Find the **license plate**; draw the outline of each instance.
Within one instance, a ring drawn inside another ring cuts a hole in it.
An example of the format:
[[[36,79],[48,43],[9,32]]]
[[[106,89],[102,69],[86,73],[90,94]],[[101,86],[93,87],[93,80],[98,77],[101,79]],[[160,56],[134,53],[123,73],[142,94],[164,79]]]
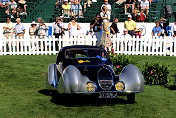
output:
[[[99,93],[99,98],[117,98],[118,94],[117,96],[117,93]]]

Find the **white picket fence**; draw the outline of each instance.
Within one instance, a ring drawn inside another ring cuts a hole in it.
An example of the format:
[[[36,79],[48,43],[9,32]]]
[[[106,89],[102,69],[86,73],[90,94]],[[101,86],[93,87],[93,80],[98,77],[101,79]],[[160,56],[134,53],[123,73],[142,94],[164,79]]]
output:
[[[65,37],[57,39],[53,38],[52,37],[43,39],[33,38],[31,39],[28,37],[24,39],[6,39],[4,38],[0,39],[0,55],[47,55],[56,54],[59,52],[55,49],[56,43],[55,43],[57,40],[59,51],[62,47],[66,46],[75,45],[90,45],[95,46],[96,44],[96,37],[93,37],[89,35],[89,36],[73,38]],[[140,39],[130,38],[132,39],[126,39],[117,37],[113,37],[112,40],[113,48],[116,54],[133,55],[161,55],[165,56],[167,55],[172,56],[176,56],[176,42],[175,38],[171,37],[166,37],[157,39],[157,38],[148,37],[144,37]]]

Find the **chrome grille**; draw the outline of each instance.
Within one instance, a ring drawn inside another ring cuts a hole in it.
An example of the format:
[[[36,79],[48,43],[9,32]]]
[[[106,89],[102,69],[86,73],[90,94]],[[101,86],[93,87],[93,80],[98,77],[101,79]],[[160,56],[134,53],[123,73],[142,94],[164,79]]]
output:
[[[113,85],[113,75],[111,71],[109,69],[105,68],[101,68],[98,72],[97,78],[98,77],[99,86],[104,90],[110,90]]]

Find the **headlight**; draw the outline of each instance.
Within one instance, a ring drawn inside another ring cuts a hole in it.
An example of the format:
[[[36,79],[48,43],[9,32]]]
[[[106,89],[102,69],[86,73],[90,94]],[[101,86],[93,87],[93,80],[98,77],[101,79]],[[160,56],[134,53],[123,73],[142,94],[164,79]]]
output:
[[[87,91],[90,92],[94,92],[95,91],[97,87],[95,83],[93,82],[87,82]]]
[[[125,84],[122,82],[120,81],[116,83],[115,86],[116,90],[119,91],[123,91],[125,88]]]

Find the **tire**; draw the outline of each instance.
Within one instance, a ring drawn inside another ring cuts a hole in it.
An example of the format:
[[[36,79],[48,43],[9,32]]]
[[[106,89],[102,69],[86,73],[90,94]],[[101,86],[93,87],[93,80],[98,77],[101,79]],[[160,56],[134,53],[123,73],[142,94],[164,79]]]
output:
[[[127,102],[130,104],[134,104],[135,102],[135,93],[131,93],[133,94],[128,94],[127,97]]]

